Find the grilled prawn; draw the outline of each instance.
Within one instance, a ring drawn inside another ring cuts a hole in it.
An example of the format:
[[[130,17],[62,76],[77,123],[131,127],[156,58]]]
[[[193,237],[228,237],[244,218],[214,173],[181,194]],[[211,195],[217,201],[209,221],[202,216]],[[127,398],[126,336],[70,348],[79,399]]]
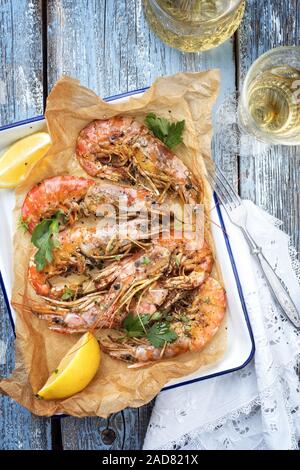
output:
[[[152,210],[153,197],[151,191],[144,188],[135,188],[127,186],[120,186],[107,181],[103,181],[97,182],[91,179],[67,175],[62,175],[48,178],[37,184],[29,191],[24,201],[21,212],[23,222],[27,223],[29,231],[32,232],[37,224],[43,219],[50,217],[59,210],[65,215],[68,225],[72,225],[81,215],[112,216],[112,211],[115,210],[115,215],[119,215],[120,208],[128,218],[141,211]]]
[[[33,254],[29,263],[28,275],[29,281],[38,295],[53,297],[60,297],[64,294],[65,286],[69,287],[67,277],[63,286],[51,286],[51,279],[62,275],[66,276],[71,273],[82,274],[86,274],[90,277],[89,288],[97,289],[106,285],[105,280],[108,276],[109,267],[106,270],[101,267],[104,262],[112,262],[127,256],[131,251],[137,247],[146,247],[150,245],[150,238],[159,234],[159,229],[150,233],[147,222],[142,219],[137,218],[129,221],[118,224],[110,224],[103,226],[100,222],[96,225],[91,227],[81,225],[65,229],[58,234],[57,241],[58,247],[53,250],[52,255],[52,261],[39,271],[37,268]],[[83,290],[79,287],[76,287],[77,295],[81,295]]]
[[[169,320],[170,329],[176,333],[177,339],[171,343],[165,343],[162,348],[157,348],[150,344],[146,339],[114,338],[110,335],[104,336],[102,340],[102,346],[105,351],[113,357],[138,364],[142,364],[166,358],[170,358],[191,351],[201,351],[217,332],[224,317],[226,309],[226,298],[224,288],[213,277],[208,277],[206,281],[199,287],[193,291],[189,291],[187,296],[173,305],[172,312],[170,312],[171,320]]]
[[[130,311],[138,314],[153,313],[162,307],[164,309],[169,308],[185,296],[187,291],[191,291],[200,286],[210,274],[213,262],[213,257],[208,245],[204,243],[203,247],[194,255],[192,264],[191,262],[192,253],[184,250],[183,240],[172,238],[167,241],[159,239],[147,251],[141,250],[121,260],[113,262],[98,272],[93,274],[94,293],[83,296],[75,302],[78,309],[92,295],[97,296],[96,292],[103,292],[107,289],[107,295],[102,296],[97,309],[93,303],[92,310],[93,324],[95,328],[120,328],[124,319]],[[63,302],[57,298],[62,292],[50,287],[49,280],[45,281],[45,273],[38,273],[35,269],[34,273],[39,283],[40,293],[48,297],[43,297],[48,307],[42,307],[37,310],[46,319],[55,318],[61,332],[69,333],[78,331],[73,325],[74,319],[82,331],[90,325],[79,318],[77,310],[73,311],[73,302]],[[72,312],[65,313],[70,306]],[[90,307],[85,314],[89,317]],[[55,307],[55,313],[50,313]],[[61,315],[59,306],[62,306]],[[98,311],[98,320],[95,312]],[[41,292],[43,287],[46,292]],[[42,278],[44,283],[39,282]]]
[[[105,178],[113,181],[147,185],[162,200],[169,188],[175,190],[182,198],[184,202],[191,204],[200,203],[202,199],[202,189],[189,170],[179,158],[157,138],[152,135],[146,127],[130,117],[118,116],[103,120],[96,120],[87,125],[79,134],[76,146],[76,152],[79,163],[88,174],[95,177]]]
[[[107,290],[94,292],[74,301],[68,302],[60,300],[48,298],[43,298],[45,304],[32,303],[31,309],[42,318],[48,320],[50,329],[63,333],[75,333],[93,328],[120,328],[124,319],[128,314],[126,306],[137,293],[153,283],[162,276],[167,269],[169,265],[171,253],[169,249],[160,246],[156,246],[151,249],[146,258],[144,252],[138,252],[132,255],[129,259],[125,259],[109,267],[106,272],[103,270],[101,278],[106,278],[109,285]]]

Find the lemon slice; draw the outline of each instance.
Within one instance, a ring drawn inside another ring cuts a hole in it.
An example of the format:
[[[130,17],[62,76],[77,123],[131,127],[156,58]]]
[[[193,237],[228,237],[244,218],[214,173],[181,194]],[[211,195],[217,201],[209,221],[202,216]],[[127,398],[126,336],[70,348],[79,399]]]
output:
[[[65,398],[69,397],[83,390],[91,381],[97,372],[100,362],[100,348],[97,340],[90,332],[86,332],[70,350],[61,361],[56,369],[52,373],[46,383],[38,393],[38,397],[49,400]]]
[[[0,158],[0,188],[14,188],[22,181],[29,168],[33,166],[33,164],[39,160],[45,155],[51,144],[51,142],[49,134],[45,132],[40,132],[38,133],[32,134],[18,141],[8,148]]]

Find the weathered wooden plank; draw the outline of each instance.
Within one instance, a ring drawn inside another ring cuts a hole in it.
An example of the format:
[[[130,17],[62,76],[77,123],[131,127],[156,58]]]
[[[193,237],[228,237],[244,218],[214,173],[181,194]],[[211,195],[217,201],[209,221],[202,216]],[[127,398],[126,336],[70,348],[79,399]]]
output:
[[[80,79],[82,83],[90,87],[101,96],[107,96],[147,86],[158,76],[183,71],[195,71],[218,67],[222,73],[222,96],[235,90],[235,73],[233,40],[229,41],[218,49],[202,54],[184,54],[166,46],[150,31],[143,17],[141,1],[129,0],[92,0],[88,2],[81,0],[74,2],[66,0],[54,0],[48,4],[48,80],[49,89],[62,74],[68,74]],[[118,448],[133,449],[141,447],[149,415],[149,406],[137,410],[129,409],[112,417],[108,427],[115,432],[116,438],[113,443],[104,445],[101,432],[107,425],[106,420],[65,418],[61,424],[64,449],[99,449]],[[232,179],[236,179],[236,156],[231,154],[222,154],[216,142],[217,158],[227,169]],[[107,443],[113,434],[105,432],[104,436]]]
[[[102,96],[107,96],[150,85],[157,76],[175,73],[179,71],[195,71],[216,67],[221,69],[223,75],[222,80],[222,93],[232,91],[234,87],[234,63],[232,39],[221,47],[203,54],[184,54],[163,44],[149,29],[143,16],[141,1],[92,0],[88,2],[80,0],[75,3],[67,0],[54,0],[48,4],[48,80],[49,89],[62,74],[69,74],[80,79],[84,85],[88,86]]]
[[[77,449],[88,450],[92,449],[101,450],[105,450],[140,449],[142,444],[150,417],[152,406],[148,405],[135,410],[131,409],[126,409],[120,413],[114,414],[107,420],[103,420],[92,418],[81,419],[75,418],[64,418],[61,423],[62,431],[63,445],[64,449]]]
[[[40,12],[41,8],[39,0],[22,0],[14,1],[0,0],[0,39],[1,43],[0,52],[0,60],[2,65],[0,69],[0,88],[1,92],[0,109],[0,125],[15,121],[21,118],[32,117],[43,112],[42,65],[42,53]]]
[[[40,18],[41,6],[39,0],[22,0],[14,1],[0,0],[0,61],[1,65],[0,70],[0,125],[41,114],[43,110],[41,22]],[[1,417],[0,424],[0,449],[51,449],[51,423],[49,419],[44,419],[33,416],[27,411],[8,398],[0,396]],[[0,297],[0,376],[8,376],[14,367],[14,337],[3,298],[1,292]]]
[[[256,156],[241,156],[240,161],[240,183],[242,196],[252,200],[275,216],[284,221],[284,228],[292,237],[293,243],[299,251],[300,245],[299,214],[300,208],[299,188],[300,178],[299,168],[300,158],[299,148],[278,146],[270,149],[267,153]],[[239,48],[239,79],[241,85],[249,67],[256,58],[269,49],[277,46],[299,44],[300,28],[300,5],[298,0],[282,1],[266,1],[248,0],[245,17],[239,32],[238,38]]]

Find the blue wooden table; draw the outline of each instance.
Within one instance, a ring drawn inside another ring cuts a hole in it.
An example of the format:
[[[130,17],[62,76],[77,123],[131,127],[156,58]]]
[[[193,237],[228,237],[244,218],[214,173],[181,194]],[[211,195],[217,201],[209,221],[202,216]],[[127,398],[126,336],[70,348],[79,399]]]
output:
[[[185,54],[165,46],[149,29],[144,19],[140,0],[0,0],[0,126],[43,113],[47,94],[57,79],[64,74],[75,77],[104,97],[149,85],[158,76],[183,71],[196,71],[214,67],[221,68],[222,83],[220,100],[239,89],[249,65],[261,54],[273,46],[299,44],[300,32],[300,0],[248,0],[244,20],[236,35],[217,49],[200,54]],[[78,419],[69,417],[60,420],[35,417],[7,397],[0,397],[0,449],[137,449],[141,448],[151,410],[152,403],[137,410],[128,409],[105,420],[97,418]],[[224,153],[217,148],[216,157],[228,176],[237,186],[242,197],[250,199],[283,221],[285,230],[291,235],[294,244],[298,249],[300,245],[299,215],[300,211],[299,181],[300,155],[299,148],[278,147],[256,156]],[[14,340],[3,298],[0,294],[0,375],[9,375],[14,365]]]

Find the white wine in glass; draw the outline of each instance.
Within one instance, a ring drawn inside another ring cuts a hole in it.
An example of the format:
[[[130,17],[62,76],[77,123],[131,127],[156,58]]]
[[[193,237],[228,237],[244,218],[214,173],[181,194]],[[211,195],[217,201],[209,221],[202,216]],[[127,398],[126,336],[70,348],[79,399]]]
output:
[[[300,143],[300,47],[294,46],[289,47],[282,47],[271,50],[259,58],[252,66],[247,74],[240,101],[239,108],[239,119],[241,127],[248,133],[255,135],[256,138],[267,143],[295,145]]]
[[[245,0],[143,0],[144,9],[145,15],[151,28],[160,39],[170,46],[186,52],[194,52],[207,50],[216,47],[232,36],[239,26],[244,14],[245,6]]]

